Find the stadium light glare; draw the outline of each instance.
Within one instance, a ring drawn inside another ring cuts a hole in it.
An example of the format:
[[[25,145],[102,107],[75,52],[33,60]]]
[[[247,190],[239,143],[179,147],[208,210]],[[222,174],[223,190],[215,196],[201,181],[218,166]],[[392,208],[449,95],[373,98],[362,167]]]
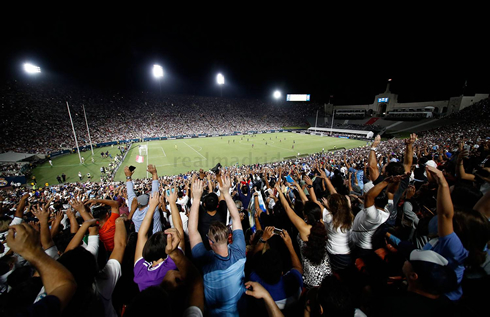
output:
[[[273,97],[276,99],[282,98],[281,97],[281,92],[277,90],[273,93]]]
[[[41,73],[41,71],[40,67],[34,65],[29,63],[24,63],[23,66],[26,73],[30,74],[34,74]]]
[[[159,65],[153,65],[153,76],[156,78],[162,78],[164,76],[164,72],[162,67]]]
[[[223,85],[225,82],[224,76],[220,73],[217,76],[217,82],[219,85]]]

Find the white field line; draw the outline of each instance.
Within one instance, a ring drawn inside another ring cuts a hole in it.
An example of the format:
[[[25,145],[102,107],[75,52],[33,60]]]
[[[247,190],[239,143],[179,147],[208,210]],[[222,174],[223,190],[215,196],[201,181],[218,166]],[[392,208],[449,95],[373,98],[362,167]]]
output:
[[[203,158],[206,160],[208,159],[192,147],[189,145],[184,141],[182,141],[182,142],[198,154]]]

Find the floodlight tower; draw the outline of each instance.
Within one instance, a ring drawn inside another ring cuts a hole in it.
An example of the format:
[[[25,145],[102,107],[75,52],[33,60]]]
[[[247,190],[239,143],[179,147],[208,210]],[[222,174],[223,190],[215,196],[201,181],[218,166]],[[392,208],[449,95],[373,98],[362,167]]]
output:
[[[224,85],[225,81],[224,77],[220,72],[217,76],[217,82],[220,87],[220,94],[222,98],[222,86]]]
[[[161,78],[163,78],[164,74],[163,68],[159,65],[155,65],[157,64],[153,65],[153,69],[152,71],[153,75],[157,80],[158,78],[160,94],[161,94]]]

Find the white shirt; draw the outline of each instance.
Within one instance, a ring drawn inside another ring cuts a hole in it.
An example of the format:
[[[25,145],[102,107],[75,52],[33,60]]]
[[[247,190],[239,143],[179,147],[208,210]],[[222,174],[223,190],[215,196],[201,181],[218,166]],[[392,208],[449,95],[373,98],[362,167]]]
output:
[[[385,206],[384,210],[377,209],[374,205],[369,207],[365,208],[356,215],[352,228],[352,232],[351,237],[354,244],[358,247],[364,249],[372,249],[372,236],[378,227],[385,222],[386,222],[390,215],[390,211],[393,206],[393,200],[389,200],[387,205]]]
[[[351,230],[349,230],[342,232],[340,227],[336,229],[333,228],[333,217],[331,213],[325,207],[323,210],[323,219],[327,232],[327,249],[328,253],[333,254],[350,254],[350,250],[349,243],[350,238]]]

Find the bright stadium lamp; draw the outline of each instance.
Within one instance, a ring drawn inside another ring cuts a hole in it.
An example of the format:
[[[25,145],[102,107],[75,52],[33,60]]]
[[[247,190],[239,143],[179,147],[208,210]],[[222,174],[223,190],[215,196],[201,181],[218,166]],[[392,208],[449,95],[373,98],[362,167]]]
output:
[[[163,68],[159,65],[153,65],[153,76],[158,79],[163,77],[164,75]]]
[[[40,67],[34,65],[29,63],[24,63],[23,67],[25,72],[29,74],[34,74],[41,73],[41,71]]]
[[[224,76],[220,73],[217,76],[217,82],[219,85],[223,85],[225,82]]]
[[[222,98],[222,86],[224,85],[225,81],[224,77],[220,72],[217,76],[217,82],[220,87],[220,94]]]
[[[277,90],[273,93],[273,97],[276,99],[282,98],[281,97],[281,92]]]

